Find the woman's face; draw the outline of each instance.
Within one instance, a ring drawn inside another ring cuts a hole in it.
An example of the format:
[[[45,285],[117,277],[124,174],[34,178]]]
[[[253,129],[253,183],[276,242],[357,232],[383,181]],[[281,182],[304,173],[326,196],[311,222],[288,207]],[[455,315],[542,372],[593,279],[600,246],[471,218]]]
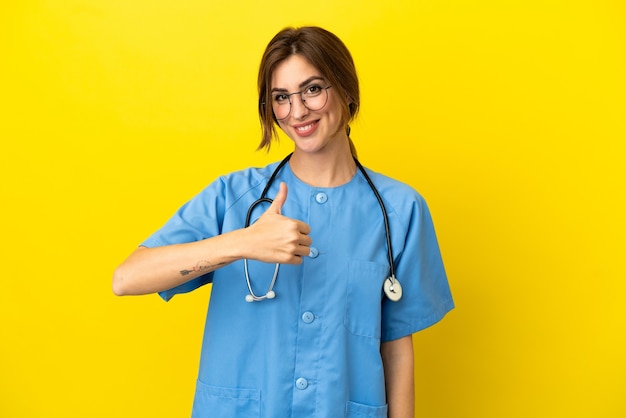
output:
[[[336,97],[336,92],[330,84],[312,64],[301,55],[296,54],[289,57],[277,65],[272,75],[271,82],[272,105],[277,106],[275,98],[281,99],[284,104],[280,106],[289,106],[285,96],[294,93],[305,91],[314,93],[319,91],[319,96],[309,102],[314,103],[319,97],[323,98],[328,95],[327,100],[323,106],[316,110],[311,110],[304,105],[300,94],[293,94],[288,97],[291,102],[291,108],[287,117],[278,121],[279,126],[294,142],[297,150],[313,153],[323,151],[332,151],[342,139],[347,141],[347,137],[343,124],[341,106]],[[275,106],[275,116],[280,116]]]

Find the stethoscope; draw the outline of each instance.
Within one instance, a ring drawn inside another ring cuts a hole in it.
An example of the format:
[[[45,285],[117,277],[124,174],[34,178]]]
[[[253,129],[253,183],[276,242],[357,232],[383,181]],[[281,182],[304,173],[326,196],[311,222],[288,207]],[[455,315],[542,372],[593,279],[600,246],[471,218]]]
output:
[[[387,211],[380,195],[369,176],[358,160],[354,156],[354,160],[358,168],[366,180],[377,199],[383,215],[385,229],[387,248],[390,275],[385,281],[383,285],[384,292],[389,299],[395,302],[401,299],[402,295],[402,288],[399,282],[395,276],[391,238]],[[262,301],[266,299],[273,299],[276,295],[273,290],[277,277],[280,265],[279,263],[276,264],[271,282],[265,295],[256,295],[252,289],[251,280],[249,275],[247,259],[244,259],[244,271],[249,294],[244,297],[247,302]],[[290,154],[282,160],[271,175],[259,199],[252,203],[248,210],[245,223],[246,228],[250,225],[250,221],[253,210],[261,203],[267,203],[271,204],[274,201],[266,196],[269,189],[280,171],[289,160],[293,154]]]

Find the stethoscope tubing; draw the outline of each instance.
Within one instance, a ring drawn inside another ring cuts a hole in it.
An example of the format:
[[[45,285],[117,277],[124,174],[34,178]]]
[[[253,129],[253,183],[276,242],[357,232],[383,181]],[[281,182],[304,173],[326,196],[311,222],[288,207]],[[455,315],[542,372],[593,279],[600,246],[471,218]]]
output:
[[[353,156],[355,163],[373,192],[378,202],[382,212],[384,223],[390,274],[388,279],[390,283],[392,291],[396,281],[391,236],[387,210],[381,196],[368,174],[357,158]],[[245,223],[246,228],[250,226],[250,222],[253,210],[261,203],[267,203],[271,204],[274,201],[266,196],[276,177],[285,164],[289,161],[294,153],[290,153],[278,165],[270,177],[259,199],[252,203],[247,212]],[[273,288],[276,281],[280,264],[277,263],[274,272],[268,291],[265,295],[259,296],[254,293],[249,275],[247,259],[244,259],[244,269],[249,295],[245,295],[248,302],[274,298],[275,294]]]
[[[388,258],[390,273],[390,279],[395,281],[395,270],[394,265],[392,245],[390,229],[387,211],[383,201],[376,187],[364,168],[361,164],[356,157],[353,157],[356,164],[359,169],[368,183],[375,196],[377,199],[383,215],[387,247]]]
[[[290,159],[293,153],[284,158],[274,171],[270,177],[259,199],[252,203],[247,212],[245,223],[245,228],[249,227],[253,211],[259,204],[266,203],[272,204],[273,200],[266,196],[277,175],[282,168]],[[276,264],[271,282],[268,290],[265,295],[256,295],[253,291],[248,269],[248,260],[244,258],[244,272],[249,293],[246,297],[246,301],[251,302],[274,298],[275,294],[273,288],[276,281],[280,265],[278,262]]]

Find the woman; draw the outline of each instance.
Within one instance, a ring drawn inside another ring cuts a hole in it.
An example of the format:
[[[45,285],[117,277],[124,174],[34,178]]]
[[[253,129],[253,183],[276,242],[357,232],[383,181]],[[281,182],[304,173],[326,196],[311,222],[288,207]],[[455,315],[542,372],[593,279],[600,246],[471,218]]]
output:
[[[259,71],[259,112],[264,131],[261,147],[269,147],[278,125],[294,143],[293,154],[281,164],[244,170],[219,178],[177,212],[161,229],[144,242],[114,273],[113,289],[117,295],[159,293],[165,300],[211,282],[212,288],[192,417],[414,417],[412,334],[439,321],[453,304],[428,208],[421,196],[408,186],[359,166],[349,134],[349,124],[359,109],[359,82],[350,53],[336,35],[315,26],[280,31],[267,46]],[[268,199],[254,206],[269,182]]]

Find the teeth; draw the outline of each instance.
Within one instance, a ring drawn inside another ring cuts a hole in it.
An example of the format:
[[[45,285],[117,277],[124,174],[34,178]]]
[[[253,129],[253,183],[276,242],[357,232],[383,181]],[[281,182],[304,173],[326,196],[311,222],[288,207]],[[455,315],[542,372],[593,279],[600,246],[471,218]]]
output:
[[[305,126],[299,127],[295,128],[299,131],[303,132],[309,130],[313,125],[314,124],[310,124]]]

